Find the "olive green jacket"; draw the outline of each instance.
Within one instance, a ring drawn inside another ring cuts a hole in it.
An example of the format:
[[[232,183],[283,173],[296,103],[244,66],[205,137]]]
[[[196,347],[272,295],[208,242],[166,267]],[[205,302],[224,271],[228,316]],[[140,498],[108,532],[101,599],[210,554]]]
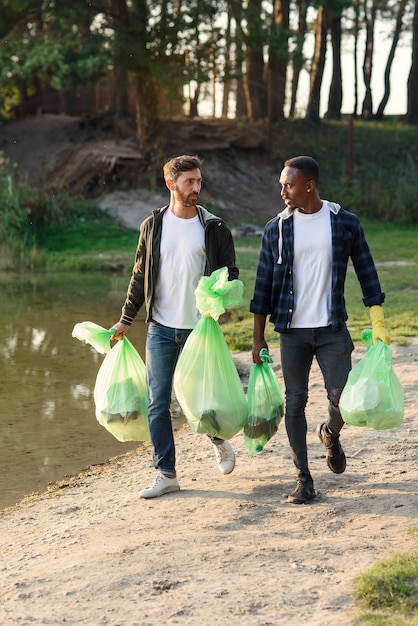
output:
[[[159,270],[161,235],[162,231],[162,220],[164,212],[168,209],[168,205],[153,211],[151,215],[143,221],[140,227],[138,243],[135,260],[125,302],[122,308],[121,322],[130,325],[141,307],[145,302],[146,312],[146,323],[151,320],[154,292]],[[210,275],[213,271],[228,266],[229,281],[238,278],[239,271],[236,265],[234,244],[231,232],[225,222],[198,204],[197,209],[198,217],[204,228],[205,236],[206,262],[204,275]]]

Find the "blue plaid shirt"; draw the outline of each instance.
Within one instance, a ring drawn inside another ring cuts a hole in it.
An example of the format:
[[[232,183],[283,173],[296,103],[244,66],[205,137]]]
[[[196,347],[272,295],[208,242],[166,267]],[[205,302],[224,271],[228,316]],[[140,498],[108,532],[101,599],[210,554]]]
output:
[[[276,332],[287,332],[290,327],[294,306],[293,275],[294,241],[293,211],[287,208],[277,216],[268,222],[264,230],[260,252],[253,297],[250,304],[250,312],[269,316]],[[331,305],[331,322],[333,330],[341,329],[348,318],[345,305],[344,290],[348,261],[350,256],[361,287],[365,306],[381,305],[386,297],[382,292],[375,265],[360,222],[356,215],[345,210],[335,203],[329,202],[332,236],[332,282]]]

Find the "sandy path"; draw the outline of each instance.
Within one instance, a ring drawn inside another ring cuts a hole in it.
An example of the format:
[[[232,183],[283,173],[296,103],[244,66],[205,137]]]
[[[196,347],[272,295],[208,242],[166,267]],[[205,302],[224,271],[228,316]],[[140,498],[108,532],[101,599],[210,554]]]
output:
[[[418,507],[418,421],[416,415],[418,358],[418,342],[409,347],[394,347],[394,367],[404,387],[406,404],[405,419],[401,428],[378,432],[346,425],[341,438],[348,458],[347,472],[337,476],[327,470],[323,449],[314,432],[326,403],[318,369],[312,371],[309,411],[309,448],[311,469],[319,496],[310,505],[288,505],[285,497],[295,483],[283,422],[278,433],[260,455],[248,457],[241,433],[232,440],[238,458],[233,474],[223,477],[216,468],[211,447],[205,436],[197,435],[184,426],[176,434],[180,492],[149,501],[139,500],[136,491],[153,479],[149,451],[132,453],[86,472],[57,489],[6,512],[1,518],[0,625],[31,624],[118,626],[177,624],[195,626],[241,624],[248,626],[292,625],[327,626],[352,624],[353,614],[351,594],[353,576],[393,551],[411,549],[417,542],[407,531],[417,525]],[[234,354],[240,373],[249,372],[250,354]],[[270,351],[278,364],[278,352]],[[356,359],[364,352],[357,348]]]

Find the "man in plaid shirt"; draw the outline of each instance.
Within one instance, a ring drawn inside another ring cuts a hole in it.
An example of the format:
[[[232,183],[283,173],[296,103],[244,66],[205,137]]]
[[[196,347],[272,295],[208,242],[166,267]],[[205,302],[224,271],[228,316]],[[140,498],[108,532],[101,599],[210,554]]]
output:
[[[389,345],[390,339],[385,329],[382,305],[385,298],[362,226],[357,216],[341,208],[338,204],[321,199],[318,191],[319,167],[315,160],[307,156],[300,156],[287,160],[280,176],[281,196],[287,207],[266,225],[262,241],[253,297],[249,309],[254,315],[253,362],[261,363],[260,350],[268,347],[264,335],[267,316],[280,336],[281,362],[286,394],[285,425],[297,474],[296,488],[288,497],[289,503],[304,504],[316,496],[308,464],[306,436],[307,426],[305,411],[308,398],[309,373],[315,356],[322,373],[328,398],[328,420],[317,427],[318,438],[325,445],[327,465],[336,474],[344,473],[346,458],[340,442],[340,432],[344,424],[339,408],[339,399],[351,368],[351,356],[354,346],[346,325],[347,315],[344,296],[344,288],[348,262],[351,258],[363,295],[363,301],[370,311],[374,343],[378,338]]]

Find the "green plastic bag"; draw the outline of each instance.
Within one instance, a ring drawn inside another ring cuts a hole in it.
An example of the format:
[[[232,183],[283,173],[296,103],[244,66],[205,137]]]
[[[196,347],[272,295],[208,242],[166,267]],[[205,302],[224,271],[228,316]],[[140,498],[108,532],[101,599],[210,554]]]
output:
[[[150,436],[148,422],[148,394],[145,365],[132,343],[124,336],[123,339],[117,342],[104,359],[97,376],[94,391],[94,399],[96,407],[96,417],[99,423],[109,431],[118,441],[150,441]]]
[[[188,338],[178,360],[174,376],[174,389],[177,399],[192,430],[198,433],[205,433],[224,439],[230,439],[242,429],[247,419],[247,403],[243,387],[219,323],[210,316],[201,318]]]
[[[368,426],[376,430],[383,430],[398,427],[402,424],[404,413],[404,393],[400,382],[392,366],[392,349],[379,339],[375,344],[372,343],[372,330],[366,329],[362,331],[362,340],[366,342],[368,347],[366,354],[354,367],[350,373],[340,399],[339,407],[343,418],[346,423],[356,426]]]
[[[266,444],[276,432],[284,414],[284,395],[280,384],[270,364],[273,362],[267,350],[263,348],[260,353],[263,364],[253,364],[250,370],[247,395],[248,399],[248,417],[244,429],[244,440],[248,453],[252,455],[262,451]]]
[[[195,291],[196,301],[196,307],[202,315],[210,315],[213,319],[218,320],[221,314],[224,313],[226,308],[240,305],[243,301],[243,282],[237,279],[230,281],[228,279],[228,269],[224,267],[214,271],[210,276],[204,276],[200,279],[197,287]]]
[[[190,334],[178,359],[174,375],[173,384],[176,397],[190,427],[197,433],[205,433],[224,439],[230,439],[243,428],[247,418],[247,402],[242,384],[222,331],[217,319],[224,312],[225,307],[242,303],[243,283],[238,280],[228,281],[227,267],[214,272],[208,277],[202,277],[195,291],[197,305],[202,317]]]
[[[104,354],[110,352],[111,348],[110,341],[110,337],[114,334],[115,330],[114,328],[106,329],[90,321],[87,321],[78,323],[73,327],[72,336],[94,347],[99,353]]]

